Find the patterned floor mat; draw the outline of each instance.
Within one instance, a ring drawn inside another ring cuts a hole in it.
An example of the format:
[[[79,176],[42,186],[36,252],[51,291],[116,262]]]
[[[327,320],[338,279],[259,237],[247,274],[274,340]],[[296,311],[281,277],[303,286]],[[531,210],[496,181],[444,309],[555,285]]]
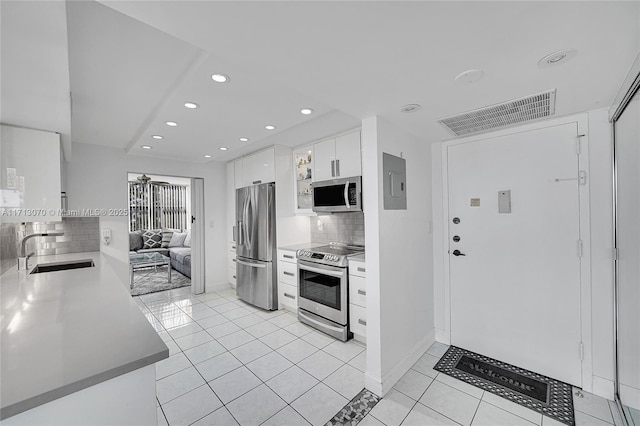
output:
[[[451,346],[435,366],[434,369],[535,411],[570,426],[575,426],[572,390],[571,385],[550,378],[458,347]]]
[[[345,407],[328,422],[324,426],[354,426],[358,424],[380,400],[380,398],[366,389],[363,389],[360,393],[353,398]]]

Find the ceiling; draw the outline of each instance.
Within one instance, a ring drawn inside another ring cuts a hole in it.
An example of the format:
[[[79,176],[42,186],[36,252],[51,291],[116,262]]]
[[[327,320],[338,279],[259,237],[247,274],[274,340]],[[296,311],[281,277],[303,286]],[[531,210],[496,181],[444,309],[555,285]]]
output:
[[[129,154],[178,159],[194,162],[225,161],[275,143],[296,146],[359,126],[362,119],[375,114],[428,143],[452,137],[436,122],[438,118],[556,88],[556,116],[609,106],[640,48],[640,1],[505,2],[367,1],[71,1],[66,3],[66,18],[56,21],[68,30],[68,83],[74,99],[69,131],[73,142],[105,145],[125,149]],[[19,70],[29,65],[17,61],[5,66],[5,19],[8,1],[2,1],[2,122],[23,125],[29,121],[29,108],[13,108],[16,97],[5,98],[5,67],[13,68],[11,85],[35,98],[44,85],[23,77]],[[536,65],[546,55],[564,48],[577,48],[578,55],[549,68]],[[44,29],[32,24],[27,34],[50,50],[54,41]],[[484,77],[470,85],[453,81],[458,74],[471,69],[483,69]],[[230,75],[229,83],[214,83],[210,77],[214,72]],[[401,106],[416,103],[423,107],[414,113],[400,113]],[[11,52],[27,48],[19,36]],[[198,103],[199,109],[187,109],[182,105],[188,101]],[[300,108],[313,108],[313,115],[301,115]],[[33,10],[17,18],[32,20]],[[165,121],[176,121],[178,126],[168,127]],[[264,129],[269,124],[276,126],[275,130]]]

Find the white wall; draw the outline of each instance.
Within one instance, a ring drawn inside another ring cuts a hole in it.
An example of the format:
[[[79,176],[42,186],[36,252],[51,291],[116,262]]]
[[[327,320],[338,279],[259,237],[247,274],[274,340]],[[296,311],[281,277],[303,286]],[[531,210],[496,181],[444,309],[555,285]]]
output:
[[[365,218],[367,285],[367,367],[365,383],[368,389],[380,395],[385,394],[406,372],[434,341],[432,262],[432,236],[430,232],[431,208],[431,149],[428,143],[404,132],[378,117],[363,119],[362,134],[363,164],[363,197]],[[384,173],[382,167],[382,152],[405,158],[407,169],[407,210],[384,210],[382,193]]]
[[[590,222],[591,241],[590,248],[591,264],[591,296],[592,300],[591,313],[591,334],[592,348],[584,348],[592,351],[593,369],[593,388],[588,390],[607,398],[613,398],[613,304],[612,213],[612,169],[611,130],[605,109],[588,112],[588,126]],[[446,199],[442,187],[442,143],[433,146],[433,175],[434,257],[434,293],[436,334],[438,341],[449,344],[449,320],[446,315],[449,300],[444,285],[446,261],[443,237],[446,230],[442,214],[442,206]]]
[[[149,174],[189,177],[200,177],[204,179],[205,201],[205,282],[206,290],[227,286],[226,241],[224,227],[226,222],[225,165],[217,162],[199,164],[126,155],[124,150],[95,145],[73,143],[73,159],[65,163],[67,179],[67,192],[70,210],[87,208],[96,209],[120,209],[124,210],[128,209],[127,188],[127,172],[143,172]],[[112,240],[109,246],[101,245],[102,252],[122,261],[123,267],[119,272],[126,283],[128,271],[128,216],[100,216],[101,229],[108,228],[112,229]]]

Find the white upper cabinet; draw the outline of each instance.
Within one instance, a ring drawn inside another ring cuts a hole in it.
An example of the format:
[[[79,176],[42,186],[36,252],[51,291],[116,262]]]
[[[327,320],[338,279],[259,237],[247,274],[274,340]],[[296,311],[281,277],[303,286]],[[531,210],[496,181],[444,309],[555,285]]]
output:
[[[240,188],[244,186],[243,169],[243,160],[244,159],[240,158],[234,161],[234,186],[236,189]]]
[[[358,131],[314,144],[314,166],[313,181],[320,181],[361,175],[361,159],[360,132]]]
[[[242,162],[243,186],[247,186],[271,182],[275,182],[275,157],[273,147],[265,150],[243,157]]]
[[[361,160],[361,150],[360,131],[348,134],[336,138],[335,142],[336,152],[336,177],[349,177],[362,175]]]
[[[335,162],[336,158],[335,147],[335,139],[331,139],[326,141],[314,144],[313,151],[314,151],[313,174],[313,181],[320,181],[334,179],[335,177]]]
[[[0,220],[5,222],[61,221],[61,159],[60,136],[56,133],[10,126],[1,125],[0,165],[1,169],[0,186]]]

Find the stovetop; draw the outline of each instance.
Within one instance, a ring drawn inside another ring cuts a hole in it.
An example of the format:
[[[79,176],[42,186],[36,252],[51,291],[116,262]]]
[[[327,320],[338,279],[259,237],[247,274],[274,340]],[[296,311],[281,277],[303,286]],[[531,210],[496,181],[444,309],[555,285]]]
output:
[[[340,267],[348,267],[348,256],[356,255],[364,252],[364,246],[355,246],[343,244],[331,243],[332,244],[308,249],[298,250],[297,255],[298,259],[329,265]]]

